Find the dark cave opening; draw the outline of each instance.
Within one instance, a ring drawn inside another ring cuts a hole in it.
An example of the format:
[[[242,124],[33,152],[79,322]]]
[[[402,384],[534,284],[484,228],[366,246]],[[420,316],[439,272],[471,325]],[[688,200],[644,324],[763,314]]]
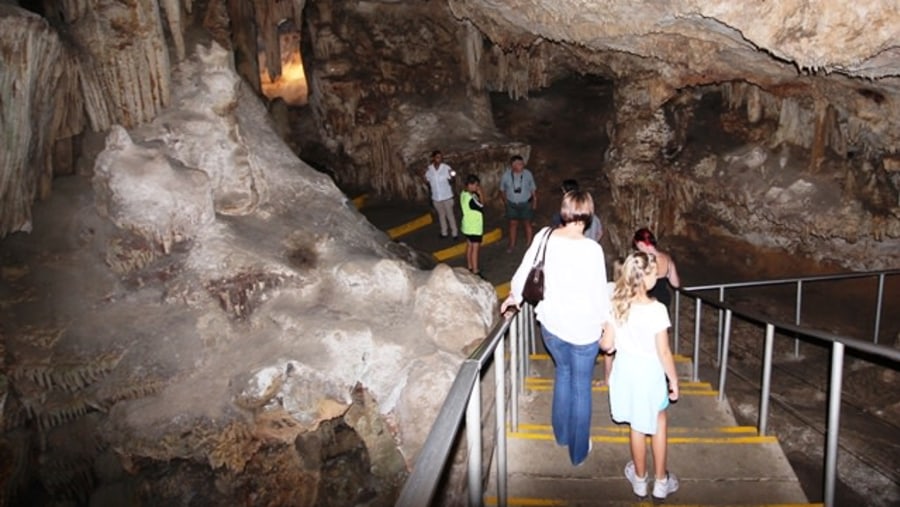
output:
[[[499,131],[511,138],[531,144],[531,154],[527,165],[534,173],[540,185],[547,189],[558,188],[564,179],[573,178],[578,179],[584,189],[598,193],[606,184],[602,174],[605,153],[610,143],[607,125],[613,118],[613,81],[602,76],[573,74],[556,81],[548,87],[531,93],[527,99],[513,100],[504,92],[491,93],[490,98],[495,123]]]

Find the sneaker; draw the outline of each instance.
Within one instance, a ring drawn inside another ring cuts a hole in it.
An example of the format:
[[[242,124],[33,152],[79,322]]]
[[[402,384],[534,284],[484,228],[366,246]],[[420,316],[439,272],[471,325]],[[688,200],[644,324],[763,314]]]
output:
[[[629,461],[624,470],[624,474],[631,484],[634,494],[639,497],[646,497],[648,490],[648,477],[646,474],[643,478],[637,477],[634,463],[633,461]],[[654,496],[656,491],[654,489]]]
[[[654,482],[653,493],[653,497],[657,499],[665,499],[670,494],[676,492],[679,488],[679,481],[675,475],[667,471],[666,478],[661,480],[657,478]]]

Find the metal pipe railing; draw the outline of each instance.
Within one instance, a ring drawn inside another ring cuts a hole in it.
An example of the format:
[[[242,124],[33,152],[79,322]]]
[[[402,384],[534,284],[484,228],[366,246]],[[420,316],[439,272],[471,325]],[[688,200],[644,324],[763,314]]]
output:
[[[395,505],[401,507],[417,507],[429,505],[444,474],[454,442],[462,428],[463,416],[465,420],[468,458],[467,469],[467,496],[470,507],[483,505],[483,456],[481,374],[492,360],[495,367],[496,452],[498,505],[505,506],[507,502],[507,469],[506,410],[509,402],[509,419],[515,432],[518,425],[518,394],[524,387],[524,368],[520,360],[523,355],[527,361],[527,340],[533,340],[533,310],[526,305],[520,311],[503,316],[488,335],[462,364],[424,444],[417,457],[415,465],[402,489]],[[509,378],[506,374],[504,338],[509,340]]]
[[[769,408],[769,403],[771,387],[771,379],[774,343],[774,335],[775,327],[771,324],[766,325],[762,379],[760,397],[760,403],[758,427],[759,436],[767,434],[767,424]]]
[[[900,350],[811,328],[799,326],[802,301],[802,285],[804,281],[858,278],[866,276],[878,276],[879,284],[877,301],[876,320],[880,319],[883,303],[884,275],[898,274],[900,270],[874,273],[839,275],[828,277],[811,277],[774,281],[778,283],[797,283],[797,300],[794,323],[786,323],[752,312],[739,310],[734,305],[721,301],[721,287],[760,286],[770,284],[766,282],[750,282],[701,287],[702,290],[719,289],[719,300],[701,294],[689,288],[676,290],[695,299],[694,380],[697,380],[702,320],[702,305],[708,305],[726,313],[723,327],[719,377],[719,398],[724,399],[726,382],[728,354],[733,314],[748,322],[763,325],[766,330],[762,373],[758,430],[761,435],[768,431],[767,423],[771,390],[771,376],[775,333],[776,329],[793,335],[797,341],[801,338],[832,344],[832,355],[828,399],[828,426],[826,432],[823,498],[826,507],[833,507],[836,479],[842,378],[845,347],[900,364]],[[876,341],[880,323],[876,322]]]

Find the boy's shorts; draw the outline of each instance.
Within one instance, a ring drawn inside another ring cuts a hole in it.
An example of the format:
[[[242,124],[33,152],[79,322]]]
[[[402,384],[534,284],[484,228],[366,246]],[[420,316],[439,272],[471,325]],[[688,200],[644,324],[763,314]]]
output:
[[[515,203],[508,201],[506,203],[506,218],[510,220],[531,220],[535,214],[530,201]]]
[[[472,243],[482,243],[483,237],[483,235],[470,235],[466,234],[464,235],[467,240]]]

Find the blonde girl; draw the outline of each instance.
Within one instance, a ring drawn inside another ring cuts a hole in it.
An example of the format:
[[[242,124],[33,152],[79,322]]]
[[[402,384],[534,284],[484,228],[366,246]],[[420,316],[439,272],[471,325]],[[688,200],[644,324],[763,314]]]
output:
[[[666,409],[671,401],[678,400],[679,388],[673,357],[668,344],[669,317],[665,306],[648,296],[647,292],[652,289],[657,280],[657,266],[655,256],[640,251],[629,256],[624,263],[621,276],[617,278],[612,300],[612,317],[605,327],[599,346],[605,351],[616,351],[615,365],[609,380],[609,396],[612,419],[618,423],[627,423],[631,426],[630,439],[632,460],[626,466],[624,472],[637,497],[647,496],[649,479],[646,455],[646,436],[650,434],[654,468],[653,497],[663,499],[678,489],[679,483],[677,477],[666,470],[667,434]]]

